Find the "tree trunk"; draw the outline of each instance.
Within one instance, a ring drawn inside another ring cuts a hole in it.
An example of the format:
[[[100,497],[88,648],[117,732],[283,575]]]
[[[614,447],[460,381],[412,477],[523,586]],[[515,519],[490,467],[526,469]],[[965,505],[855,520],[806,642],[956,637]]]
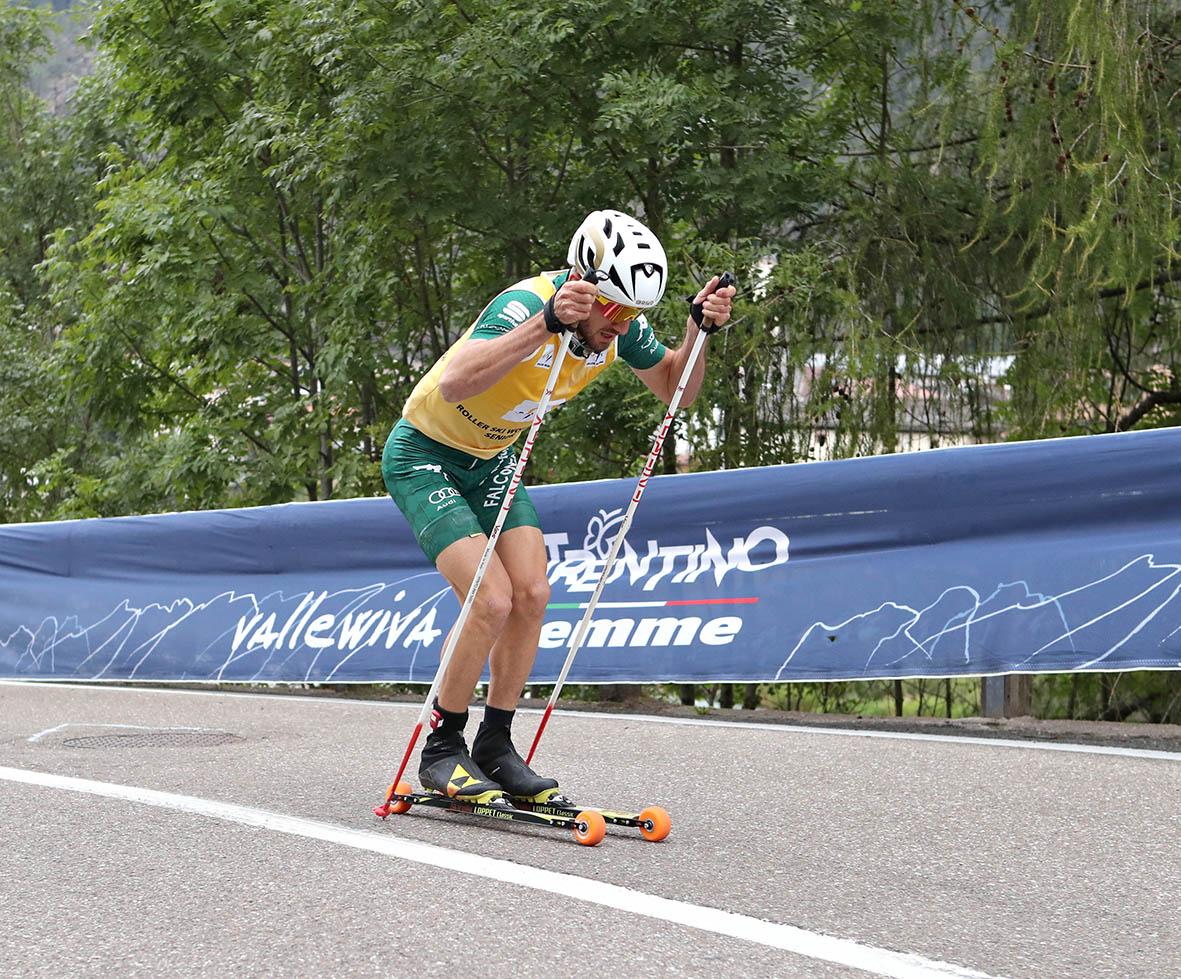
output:
[[[642,697],[642,684],[604,684],[599,687],[599,702],[622,703],[630,699]]]

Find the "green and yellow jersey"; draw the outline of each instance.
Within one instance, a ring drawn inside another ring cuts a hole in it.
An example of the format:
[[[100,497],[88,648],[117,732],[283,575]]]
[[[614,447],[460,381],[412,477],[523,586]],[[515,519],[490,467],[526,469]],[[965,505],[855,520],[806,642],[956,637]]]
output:
[[[545,272],[507,288],[485,308],[470,327],[417,384],[403,410],[403,417],[419,431],[440,443],[483,459],[489,459],[514,441],[531,424],[533,413],[541,398],[562,338],[555,334],[489,389],[454,405],[443,400],[438,391],[439,378],[456,348],[471,339],[494,338],[511,330],[539,312],[568,276],[570,271]],[[601,371],[619,357],[636,369],[644,370],[659,363],[667,351],[654,334],[642,313],[606,350],[598,353],[584,350],[575,338],[561,369],[549,407],[555,407],[578,393]]]

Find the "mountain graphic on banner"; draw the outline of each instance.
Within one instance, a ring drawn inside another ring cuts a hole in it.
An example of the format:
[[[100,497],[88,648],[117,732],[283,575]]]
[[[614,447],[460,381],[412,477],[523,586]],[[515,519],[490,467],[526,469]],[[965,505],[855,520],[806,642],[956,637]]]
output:
[[[1181,601],[1181,565],[1161,562],[1149,553],[1131,560],[1109,575],[1051,594],[1041,594],[1024,581],[1002,583],[984,597],[976,588],[963,584],[947,587],[930,603],[919,608],[902,600],[886,602],[832,622],[814,621],[805,628],[774,676],[782,680],[827,673],[834,656],[863,655],[866,675],[938,675],[941,667],[951,674],[969,673],[973,664],[1005,662],[1005,670],[1058,670],[1057,657],[1066,654],[1074,669],[1101,668],[1104,660],[1133,640],[1140,647],[1181,648]],[[1121,667],[1136,666],[1121,656]],[[1159,656],[1148,662],[1159,666]],[[1087,658],[1078,666],[1079,653]],[[1095,635],[1107,637],[1097,644]]]
[[[275,591],[257,598],[253,593],[223,592],[203,602],[183,597],[169,603],[152,603],[139,607],[125,599],[84,625],[79,614],[63,618],[48,616],[37,622],[19,626],[0,642],[0,665],[12,674],[81,679],[137,679],[169,674],[167,667],[159,674],[152,669],[154,659],[176,658],[176,650],[184,650],[185,674],[180,679],[209,680],[261,680],[302,675],[307,681],[331,679],[336,670],[366,646],[386,650],[396,645],[409,650],[425,636],[437,637],[438,630],[430,630],[435,606],[451,589],[437,587],[411,607],[397,609],[406,596],[406,582],[431,575],[417,575],[399,582],[382,582],[330,592],[309,590]],[[211,636],[210,623],[222,623]]]

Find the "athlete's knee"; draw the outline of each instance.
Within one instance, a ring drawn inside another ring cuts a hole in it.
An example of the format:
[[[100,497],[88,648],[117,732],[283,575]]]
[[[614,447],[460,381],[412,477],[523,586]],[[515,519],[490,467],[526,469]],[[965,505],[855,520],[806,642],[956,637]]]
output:
[[[477,594],[470,613],[491,635],[498,635],[503,629],[513,611],[513,593],[511,588],[506,585],[486,581]]]
[[[550,586],[545,577],[538,577],[513,583],[513,610],[515,614],[527,616],[531,618],[543,618],[550,596]]]

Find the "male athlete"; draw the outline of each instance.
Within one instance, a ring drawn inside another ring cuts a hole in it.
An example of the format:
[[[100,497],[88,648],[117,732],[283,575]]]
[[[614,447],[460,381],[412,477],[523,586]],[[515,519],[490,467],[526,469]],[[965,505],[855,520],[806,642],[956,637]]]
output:
[[[669,351],[655,336],[642,311],[656,306],[664,293],[668,275],[667,257],[657,237],[639,221],[615,210],[591,212],[573,237],[568,254],[569,270],[542,273],[511,286],[493,299],[472,325],[417,384],[384,448],[383,477],[390,494],[410,523],[425,554],[454,589],[461,603],[465,600],[516,465],[513,443],[530,425],[565,331],[575,332],[550,403],[553,407],[571,398],[617,358],[622,358],[657,397],[669,404],[703,322],[711,333],[729,320],[734,287],[718,288],[716,276],[695,296],[681,346]],[[544,542],[535,510],[522,484],[517,490],[478,593],[440,684],[420,762],[419,778],[425,789],[483,803],[504,795],[543,803],[557,795],[558,782],[535,774],[515,750],[509,732],[517,703],[533,664],[549,595]],[[464,735],[469,703],[486,662],[491,666],[485,715],[468,754]],[[700,388],[706,359],[700,355],[683,394],[683,404],[690,404]],[[598,282],[582,280],[591,268],[601,273]]]

